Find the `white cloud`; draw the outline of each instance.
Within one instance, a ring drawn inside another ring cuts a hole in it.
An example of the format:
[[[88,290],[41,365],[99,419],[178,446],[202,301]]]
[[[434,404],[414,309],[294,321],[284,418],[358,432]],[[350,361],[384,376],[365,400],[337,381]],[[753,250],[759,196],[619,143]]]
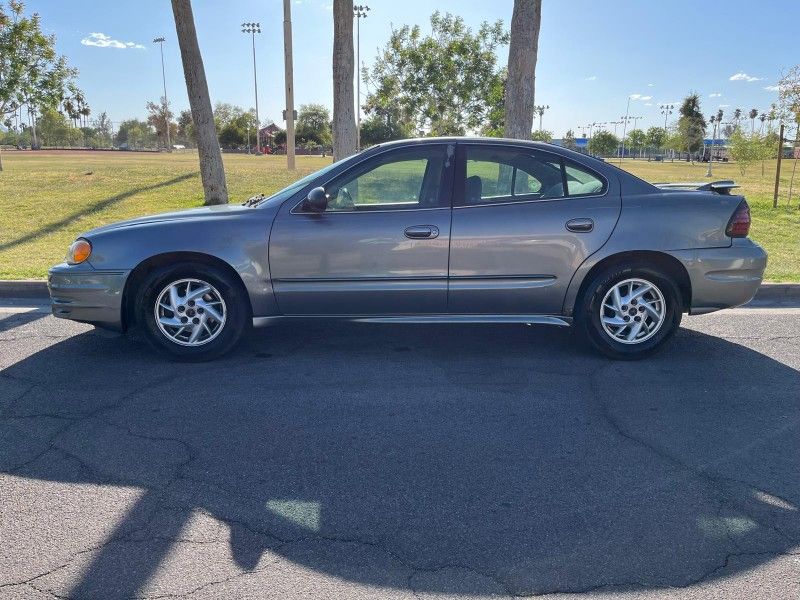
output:
[[[647,101],[652,99],[652,96],[646,95],[644,95],[636,93],[637,94],[632,94],[628,97],[633,100],[636,100]]]
[[[718,108],[727,108],[731,106],[730,104],[722,104],[718,105]]]
[[[654,84],[653,83],[649,83],[648,82],[647,87],[654,87]]]
[[[741,81],[752,82],[762,80],[759,77],[751,76],[746,73],[742,72],[738,72],[729,78],[730,81]]]
[[[81,44],[87,46],[93,46],[103,48],[111,47],[112,48],[124,49],[128,48],[139,49],[145,49],[144,45],[133,42],[124,42],[115,39],[103,33],[95,32],[89,34],[89,36],[81,40]]]
[[[586,81],[593,81],[597,80],[597,76],[596,75],[592,75],[585,78]]]
[[[780,86],[776,85],[768,85],[770,86],[766,86],[762,89],[769,91],[774,92],[780,91]]]
[[[643,105],[646,106],[653,106],[653,104],[649,102],[647,102]]]
[[[712,93],[708,95],[710,96],[708,97],[713,98],[717,98],[722,97],[722,94],[720,93]]]

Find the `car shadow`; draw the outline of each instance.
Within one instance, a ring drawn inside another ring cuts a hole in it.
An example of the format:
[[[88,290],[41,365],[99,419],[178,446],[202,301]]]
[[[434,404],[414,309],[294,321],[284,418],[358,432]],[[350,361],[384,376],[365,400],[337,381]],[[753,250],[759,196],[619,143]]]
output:
[[[621,585],[644,589],[678,587],[737,573],[796,546],[800,537],[799,372],[765,355],[728,341],[684,329],[662,354],[641,363],[612,362],[578,349],[568,331],[516,326],[404,326],[337,324],[280,324],[254,334],[234,356],[214,363],[180,364],[162,361],[140,342],[85,333],[47,347],[3,371],[0,472],[37,480],[137,487],[144,492],[100,547],[84,555],[70,588],[58,592],[71,597],[130,597],[142,592],[175,547],[197,510],[226,524],[230,555],[241,571],[256,571],[265,552],[346,581],[418,592],[537,594],[609,589]]]

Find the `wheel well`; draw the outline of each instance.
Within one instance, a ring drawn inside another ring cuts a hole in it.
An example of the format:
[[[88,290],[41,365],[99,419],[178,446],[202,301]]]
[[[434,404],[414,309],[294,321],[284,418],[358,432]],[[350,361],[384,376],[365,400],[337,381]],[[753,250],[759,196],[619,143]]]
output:
[[[153,256],[139,263],[130,274],[125,285],[122,302],[122,323],[125,330],[135,325],[135,303],[136,291],[149,273],[164,266],[181,262],[191,262],[212,265],[226,272],[240,287],[248,303],[248,309],[252,313],[249,296],[243,281],[238,273],[232,266],[220,258],[207,254],[192,252],[171,252]]]
[[[679,260],[668,254],[656,251],[631,251],[611,255],[603,259],[593,266],[583,279],[576,299],[575,306],[579,305],[587,287],[597,274],[608,267],[621,264],[654,267],[673,279],[677,285],[680,291],[683,311],[690,307],[692,294],[691,283],[687,270]]]

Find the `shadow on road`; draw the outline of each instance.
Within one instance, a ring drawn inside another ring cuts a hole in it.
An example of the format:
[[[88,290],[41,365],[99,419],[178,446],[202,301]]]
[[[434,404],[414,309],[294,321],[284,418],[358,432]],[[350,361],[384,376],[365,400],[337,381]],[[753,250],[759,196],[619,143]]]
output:
[[[69,597],[129,597],[141,592],[177,542],[194,509],[206,512],[230,527],[230,553],[241,571],[255,570],[266,551],[343,580],[416,591],[475,594],[494,592],[525,594],[596,589],[620,584],[648,589],[685,585],[746,569],[796,545],[800,537],[800,458],[798,372],[764,355],[728,341],[684,330],[668,350],[646,363],[613,363],[576,349],[568,332],[512,326],[374,326],[367,325],[278,325],[252,337],[238,354],[218,363],[189,365],[161,362],[138,342],[83,334],[51,346],[6,369],[7,381],[20,384],[6,389],[4,421],[25,424],[13,450],[0,452],[0,471],[28,478],[142,488],[145,492],[109,538],[79,569]]]

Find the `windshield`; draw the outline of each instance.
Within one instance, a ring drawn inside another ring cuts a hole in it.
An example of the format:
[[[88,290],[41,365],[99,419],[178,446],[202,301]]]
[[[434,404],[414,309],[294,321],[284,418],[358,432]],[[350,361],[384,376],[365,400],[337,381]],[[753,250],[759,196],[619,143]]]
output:
[[[289,197],[304,187],[317,178],[322,176],[330,171],[335,167],[340,167],[350,162],[359,155],[354,155],[343,161],[332,163],[296,181],[288,186],[261,200],[256,204],[262,204],[267,201],[274,199],[280,199],[281,201]]]

